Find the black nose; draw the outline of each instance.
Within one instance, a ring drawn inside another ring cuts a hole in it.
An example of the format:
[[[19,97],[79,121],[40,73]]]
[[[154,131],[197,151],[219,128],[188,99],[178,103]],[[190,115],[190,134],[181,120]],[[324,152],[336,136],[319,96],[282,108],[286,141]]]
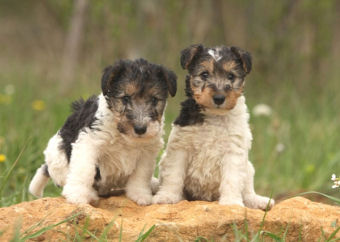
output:
[[[225,96],[223,95],[214,95],[213,97],[214,103],[218,105],[222,104],[225,100]]]
[[[134,126],[134,130],[136,134],[141,135],[145,133],[147,129],[147,127],[145,126]]]

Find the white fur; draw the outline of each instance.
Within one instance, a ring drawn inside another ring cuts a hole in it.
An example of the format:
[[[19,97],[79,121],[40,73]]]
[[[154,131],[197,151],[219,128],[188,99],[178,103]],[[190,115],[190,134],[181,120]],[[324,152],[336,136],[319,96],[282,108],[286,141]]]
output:
[[[49,173],[53,181],[58,185],[63,186],[63,194],[70,203],[89,203],[98,199],[98,195],[105,195],[118,188],[124,188],[128,197],[141,205],[145,205],[150,204],[152,199],[151,186],[151,180],[157,154],[163,145],[162,135],[163,125],[163,119],[161,125],[153,123],[150,124],[143,138],[139,138],[122,135],[117,129],[114,115],[107,107],[107,103],[102,93],[99,97],[98,109],[95,115],[97,119],[94,125],[97,129],[92,129],[86,128],[80,132],[77,139],[72,145],[72,152],[70,163],[68,163],[64,152],[60,147],[62,139],[58,133],[51,138],[45,151],[44,150],[45,158]],[[34,195],[42,196],[42,191],[45,184],[34,178],[31,183],[32,189]],[[100,168],[101,180],[96,184],[98,187],[98,192],[93,188],[96,166]],[[42,173],[39,169],[36,176]]]
[[[218,200],[221,205],[234,204],[256,208],[265,209],[269,202],[269,198],[262,197],[255,194],[253,183],[254,169],[248,158],[248,151],[250,150],[252,137],[248,122],[249,116],[245,102],[245,98],[242,95],[238,100],[236,105],[232,110],[228,111],[209,110],[205,112],[205,119],[203,125],[194,125],[181,127],[176,125],[172,129],[166,151],[160,162],[160,187],[158,192],[153,198],[153,203],[175,203],[183,199],[183,190],[187,191],[195,197],[209,201]],[[273,206],[274,202],[272,199],[269,206]]]
[[[29,186],[29,190],[31,194],[38,197],[42,197],[44,188],[48,182],[48,177],[44,175],[44,173],[43,169],[44,165],[42,165],[37,171],[31,182]]]
[[[214,58],[215,61],[219,61],[222,57],[223,56],[219,53],[220,51],[220,49],[218,48],[216,49],[211,49],[207,52]]]

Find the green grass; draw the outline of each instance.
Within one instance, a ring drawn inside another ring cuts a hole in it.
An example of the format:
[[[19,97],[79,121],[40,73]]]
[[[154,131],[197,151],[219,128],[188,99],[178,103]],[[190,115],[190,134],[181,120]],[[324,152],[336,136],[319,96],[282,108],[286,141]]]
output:
[[[47,232],[52,230],[56,230],[59,225],[66,223],[74,222],[72,223],[74,230],[74,236],[70,236],[70,233],[66,233],[63,231],[57,230],[65,236],[65,241],[89,241],[87,240],[102,242],[110,240],[109,234],[115,222],[115,218],[108,224],[104,227],[100,234],[96,233],[96,231],[91,231],[88,229],[89,223],[89,217],[85,216],[85,220],[83,225],[79,226],[76,221],[79,216],[84,216],[78,212],[54,224],[42,227],[43,222],[45,222],[45,218],[41,220],[24,231],[20,233],[21,225],[21,221],[19,220],[15,223],[14,232],[12,238],[10,241],[15,242],[24,242],[24,241],[37,239],[41,236]],[[156,225],[152,225],[146,232],[144,232],[145,228],[142,229],[135,241],[138,242],[143,242],[150,234],[154,229]],[[121,222],[119,237],[118,236],[119,241],[122,241],[123,235],[123,225]],[[2,234],[0,232],[0,240]]]
[[[10,241],[15,242],[23,242],[28,240],[37,239],[45,233],[51,230],[55,230],[65,235],[65,241],[89,241],[87,240],[103,242],[111,239],[109,235],[110,231],[115,223],[115,219],[105,226],[102,231],[98,234],[98,231],[90,231],[88,228],[90,220],[86,215],[84,224],[78,226],[77,218],[80,216],[84,216],[80,213],[76,213],[56,223],[43,227],[41,227],[46,218],[41,220],[24,231],[20,233],[21,225],[21,221],[18,220],[14,228],[14,233]],[[231,226],[235,242],[259,242],[271,240],[271,241],[282,242],[286,241],[289,229],[289,224],[279,233],[274,233],[263,229],[266,213],[265,213],[259,229],[253,233],[248,230],[248,222],[246,218],[241,225],[233,224]],[[338,227],[327,237],[321,227],[321,235],[318,241],[323,241],[328,242],[339,241],[340,239],[335,237],[340,230],[340,227]],[[153,225],[144,233],[145,227],[140,232],[135,241],[137,242],[141,242],[145,241],[156,227],[156,225]],[[57,226],[66,223],[72,223],[74,230],[74,237],[70,233],[66,233],[63,231],[57,230]],[[202,236],[198,236],[193,240],[196,242],[213,242],[213,239],[208,239]],[[123,238],[123,223],[121,223],[118,238],[121,242]],[[232,240],[228,237],[222,237],[223,240]],[[302,241],[302,237],[298,237],[296,241]],[[0,231],[0,239],[2,233]]]

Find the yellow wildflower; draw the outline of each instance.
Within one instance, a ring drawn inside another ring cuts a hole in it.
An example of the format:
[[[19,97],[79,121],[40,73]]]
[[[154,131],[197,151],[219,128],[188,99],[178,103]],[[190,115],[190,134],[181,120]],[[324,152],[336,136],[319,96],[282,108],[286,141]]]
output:
[[[4,154],[0,154],[0,163],[5,161],[6,160],[6,156]]]
[[[7,95],[0,94],[0,104],[10,104],[11,102],[11,96]]]
[[[41,111],[45,109],[45,105],[44,101],[40,100],[36,100],[32,102],[32,108],[37,111]]]
[[[305,171],[308,173],[313,173],[315,170],[315,165],[313,164],[309,164],[305,167]]]

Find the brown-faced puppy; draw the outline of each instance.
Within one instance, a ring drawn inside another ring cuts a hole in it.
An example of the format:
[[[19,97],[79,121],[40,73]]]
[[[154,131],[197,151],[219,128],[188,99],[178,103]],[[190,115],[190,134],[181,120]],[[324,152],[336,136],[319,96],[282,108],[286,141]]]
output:
[[[189,72],[186,78],[186,90],[187,99],[183,102],[180,114],[173,125],[166,151],[160,163],[160,187],[158,192],[153,198],[153,203],[175,203],[184,198],[212,201],[217,199],[220,204],[234,204],[263,209],[273,206],[274,201],[256,194],[253,187],[254,169],[248,158],[252,137],[248,123],[249,116],[243,93],[245,78],[251,69],[251,57],[249,53],[239,48],[222,46],[214,48],[207,48],[201,45],[194,45],[182,51],[181,60],[181,66]]]
[[[49,177],[59,186],[63,187],[63,194],[70,203],[87,203],[97,200],[98,196],[108,196],[117,189],[126,189],[126,196],[142,206],[152,202],[151,181],[156,157],[163,144],[162,136],[163,132],[163,115],[168,95],[174,96],[176,92],[176,75],[164,67],[150,63],[143,59],[133,61],[125,60],[118,61],[115,65],[105,68],[102,80],[102,94],[94,96],[85,101],[81,100],[73,103],[73,112],[68,118],[62,128],[51,138],[45,151],[45,163],[37,171],[29,187],[30,192],[34,195],[41,196]]]

